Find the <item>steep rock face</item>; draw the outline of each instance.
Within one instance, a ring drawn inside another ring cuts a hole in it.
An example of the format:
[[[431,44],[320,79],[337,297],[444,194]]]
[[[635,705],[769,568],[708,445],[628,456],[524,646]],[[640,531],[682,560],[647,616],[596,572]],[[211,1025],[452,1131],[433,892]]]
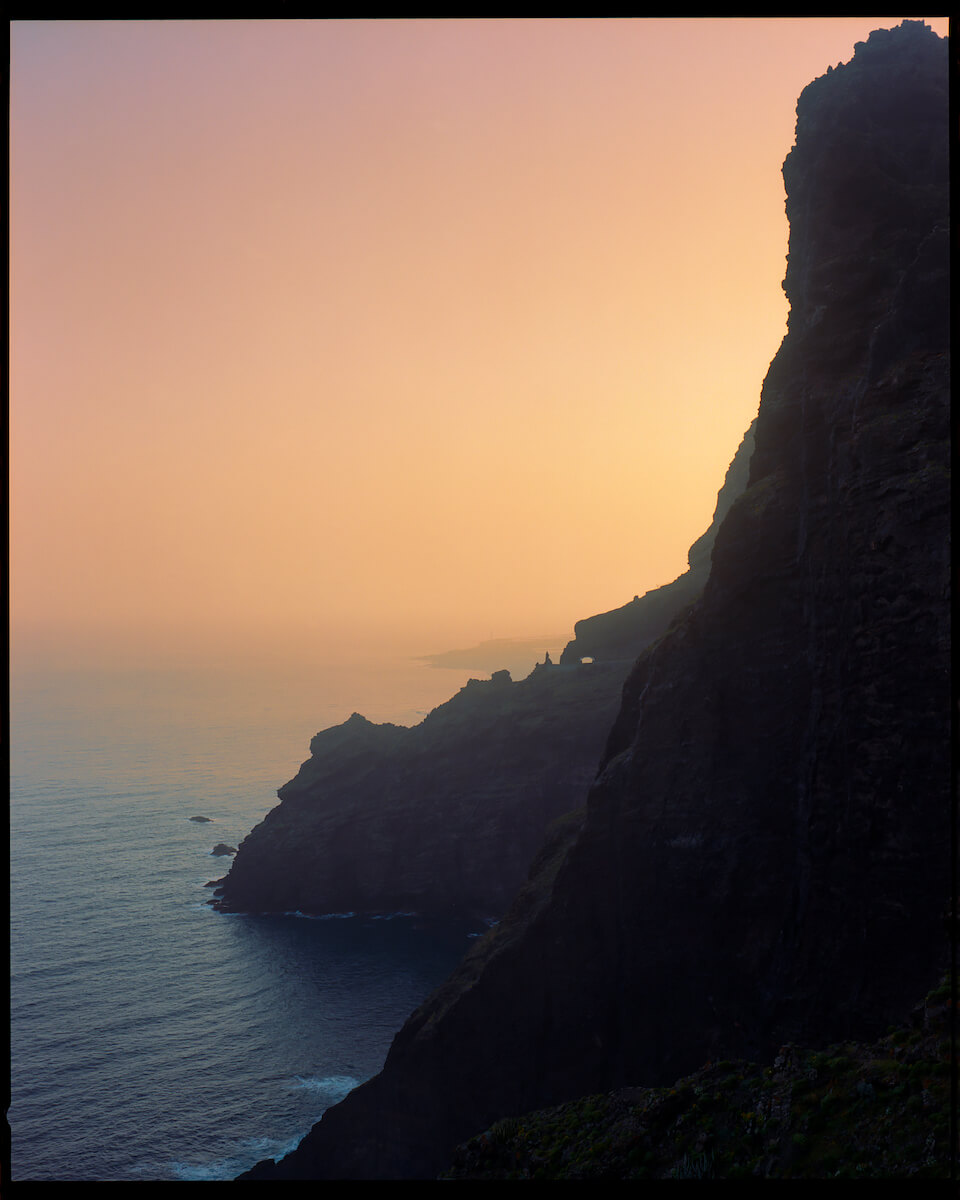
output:
[[[633,659],[647,646],[664,633],[682,609],[699,596],[709,574],[713,546],[720,526],[734,500],[746,486],[753,449],[756,419],[747,430],[727,472],[709,529],[690,547],[688,554],[689,569],[672,582],[650,591],[617,609],[580,620],[574,626],[574,639],[567,644],[560,658],[561,665],[580,662],[585,656],[597,661]]]
[[[649,592],[624,610],[591,618],[590,627],[610,619],[614,632],[593,664],[581,664],[576,641],[569,643],[560,666],[542,663],[525,679],[515,682],[501,669],[488,681],[474,680],[414,728],[372,724],[356,713],[346,723],[317,733],[298,775],[277,791],[281,802],[243,841],[227,876],[217,881],[212,904],[221,911],[274,912],[405,911],[473,917],[502,915],[522,881],[551,821],[584,803],[619,706],[623,682],[637,654],[702,590],[719,521],[745,483],[754,440],[751,425],[727,473],[711,526],[690,549],[691,570],[668,586]]]
[[[666,1084],[714,1057],[769,1058],[784,1041],[819,1047],[840,1039],[874,1037],[908,1009],[917,990],[935,984],[947,947],[940,915],[949,902],[948,469],[946,44],[916,22],[858,44],[853,62],[814,81],[799,99],[796,145],[784,167],[792,234],[786,288],[792,306],[789,331],[764,383],[748,490],[733,505],[717,536],[710,579],[699,602],[634,666],[586,812],[544,850],[505,919],[481,941],[396,1036],[382,1072],[327,1112],[291,1157],[253,1169],[252,1178],[431,1178],[448,1165],[452,1147],[497,1119],[620,1086]]]

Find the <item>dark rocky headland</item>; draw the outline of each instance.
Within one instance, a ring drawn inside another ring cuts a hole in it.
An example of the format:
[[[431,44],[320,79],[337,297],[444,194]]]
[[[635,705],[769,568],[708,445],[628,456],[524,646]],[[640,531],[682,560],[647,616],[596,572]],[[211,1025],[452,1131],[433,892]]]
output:
[[[707,584],[631,669],[585,809],[554,826],[508,911],[396,1034],[382,1072],[330,1109],[289,1157],[257,1165],[244,1179],[434,1178],[452,1167],[455,1147],[505,1119],[627,1089],[668,1088],[712,1062],[772,1064],[785,1043],[829,1055],[813,1069],[836,1072],[841,1100],[840,1061],[861,1062],[859,1047],[883,1037],[943,975],[950,951],[945,915],[951,904],[951,834],[949,638],[949,242],[947,46],[920,22],[907,22],[857,45],[853,60],[810,83],[798,100],[796,142],[783,165],[791,239],[784,287],[791,305],[788,331],[764,381],[747,484],[718,528]],[[862,1099],[881,1083],[866,1071]],[[710,1133],[690,1154],[710,1155]]]
[[[278,793],[281,803],[243,840],[228,874],[215,882],[213,905],[222,911],[331,913],[344,911],[370,913],[414,911],[425,916],[475,918],[500,917],[520,887],[551,823],[584,803],[620,705],[623,682],[635,659],[702,590],[709,572],[710,550],[724,516],[745,484],[754,439],[750,426],[728,470],[710,526],[689,551],[689,569],[677,579],[612,612],[580,621],[558,664],[540,663],[525,679],[513,681],[504,669],[487,680],[473,680],[413,728],[369,722],[359,714],[313,737],[310,758]]]

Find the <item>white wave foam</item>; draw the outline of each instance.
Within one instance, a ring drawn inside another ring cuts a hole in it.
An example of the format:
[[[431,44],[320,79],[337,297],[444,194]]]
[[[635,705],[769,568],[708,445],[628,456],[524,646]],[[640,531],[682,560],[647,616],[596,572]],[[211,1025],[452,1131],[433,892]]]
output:
[[[223,1181],[232,1180],[244,1170],[253,1165],[236,1158],[222,1158],[208,1164],[198,1164],[174,1161],[167,1165],[174,1179],[185,1181]]]
[[[297,1074],[290,1086],[295,1089],[303,1089],[321,1094],[331,1105],[338,1102],[361,1083],[360,1079],[347,1075],[336,1075],[320,1077],[304,1077]]]
[[[195,1163],[178,1160],[168,1162],[158,1177],[147,1163],[133,1169],[146,1178],[170,1178],[185,1181],[230,1181],[262,1160],[269,1159],[276,1161],[293,1152],[306,1134],[302,1132],[290,1138],[284,1139],[261,1137],[244,1139],[238,1144],[243,1148],[240,1152],[219,1158],[207,1163]]]
[[[265,1158],[270,1158],[276,1161],[294,1151],[306,1135],[307,1130],[283,1141],[264,1137],[245,1139],[242,1144],[255,1156],[251,1161],[247,1161],[241,1170],[245,1170]]]
[[[313,920],[323,920],[346,919],[353,918],[356,914],[353,912],[319,914],[305,913],[299,910],[294,911],[286,911],[280,915],[291,917]]]

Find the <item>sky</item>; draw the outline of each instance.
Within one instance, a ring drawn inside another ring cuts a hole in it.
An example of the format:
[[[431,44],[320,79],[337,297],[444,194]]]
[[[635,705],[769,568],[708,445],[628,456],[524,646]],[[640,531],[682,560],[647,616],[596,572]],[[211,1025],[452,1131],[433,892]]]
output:
[[[571,634],[575,620],[618,606],[683,572],[689,545],[707,528],[725,471],[758,406],[762,379],[785,331],[784,276],[787,235],[781,165],[793,142],[796,99],[806,83],[852,57],[855,43],[902,18],[791,18],[18,22],[11,24],[9,445],[11,654],[31,645],[137,645],[147,649],[391,639],[431,652],[490,638]],[[923,18],[945,36],[947,19]]]

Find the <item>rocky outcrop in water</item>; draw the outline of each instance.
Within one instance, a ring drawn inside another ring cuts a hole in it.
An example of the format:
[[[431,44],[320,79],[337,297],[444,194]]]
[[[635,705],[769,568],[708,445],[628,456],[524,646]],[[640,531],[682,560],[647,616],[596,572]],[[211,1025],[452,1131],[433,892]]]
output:
[[[588,806],[544,847],[503,922],[484,937],[395,1037],[382,1072],[329,1110],[290,1157],[253,1168],[250,1178],[431,1178],[449,1166],[453,1147],[502,1118],[627,1086],[667,1085],[713,1058],[768,1061],[785,1042],[817,1047],[882,1035],[940,975],[947,947],[941,915],[950,899],[950,811],[947,53],[945,43],[917,22],[859,43],[852,61],[811,83],[798,101],[796,143],[783,166],[791,233],[785,288],[791,305],[788,332],[764,382],[748,485],[717,533],[709,582],[682,620],[642,655],[631,673]]]

